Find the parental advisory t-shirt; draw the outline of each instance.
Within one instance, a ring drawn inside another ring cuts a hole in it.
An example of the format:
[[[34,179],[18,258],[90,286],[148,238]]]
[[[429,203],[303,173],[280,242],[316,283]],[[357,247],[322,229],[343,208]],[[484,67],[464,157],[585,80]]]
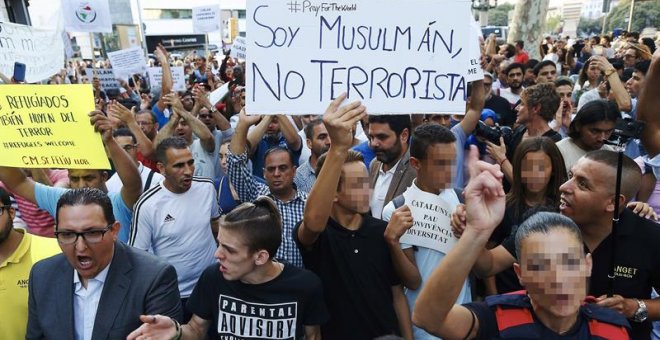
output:
[[[305,326],[323,325],[329,317],[324,302],[320,278],[311,272],[291,266],[285,265],[282,273],[271,281],[260,284],[244,284],[240,280],[226,281],[220,272],[217,263],[206,268],[188,300],[187,307],[195,315],[212,322],[211,327],[217,331],[217,339],[303,339]]]

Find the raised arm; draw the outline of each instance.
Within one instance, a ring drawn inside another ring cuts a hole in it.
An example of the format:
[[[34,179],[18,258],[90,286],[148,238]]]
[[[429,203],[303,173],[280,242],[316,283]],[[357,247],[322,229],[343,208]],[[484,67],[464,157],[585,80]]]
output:
[[[211,103],[208,97],[207,98],[207,93],[203,87],[197,87],[193,89],[192,93],[195,100],[195,105],[199,105],[199,107],[206,107],[211,113],[213,117],[216,127],[221,131],[226,131],[231,128],[229,121],[213,106],[217,103]]]
[[[131,209],[142,193],[142,181],[137,166],[125,150],[120,147],[112,136],[112,124],[109,118],[99,111],[94,111],[89,114],[91,122],[97,131],[101,133],[102,138],[108,152],[109,156],[112,160],[117,173],[123,184],[121,191],[122,198],[127,207]]]
[[[388,221],[384,236],[390,250],[393,265],[396,273],[406,288],[416,290],[419,288],[422,279],[416,264],[413,248],[401,249],[400,239],[413,224],[413,218],[410,209],[407,205],[403,205],[393,211],[394,205],[391,201],[383,210],[383,219]]]
[[[0,180],[9,190],[31,202],[36,204],[35,191],[35,181],[27,177],[19,168],[0,166]]]
[[[165,139],[169,137],[173,136],[174,130],[175,130],[179,120],[179,116],[176,112],[172,112],[172,114],[167,122],[158,132],[153,143],[155,148]]]
[[[326,227],[332,208],[343,165],[353,141],[352,129],[355,125],[366,113],[366,109],[358,100],[347,105],[340,107],[341,103],[346,99],[345,93],[334,100],[327,109],[323,118],[324,123],[332,141],[332,145],[327,153],[323,166],[309,194],[304,211],[303,221],[298,229],[297,239],[305,247],[310,247]]]
[[[135,107],[130,110],[113,100],[108,107],[108,111],[109,115],[118,119],[123,122],[135,137],[138,145],[138,149],[144,157],[148,158],[152,156],[155,150],[154,144],[144,133],[140,128],[136,121],[135,116],[133,111]]]
[[[483,84],[483,80],[479,80],[472,83],[472,93],[467,105],[467,110],[463,120],[459,123],[466,135],[470,135],[475,128],[480,118],[482,109],[483,109],[485,102],[485,96],[484,94],[485,90]]]
[[[154,55],[157,59],[161,65],[162,69],[161,90],[161,95],[157,103],[158,110],[162,112],[165,110],[167,104],[164,101],[163,96],[171,92],[173,83],[172,76],[169,63],[169,54],[163,46],[159,44],[154,52]]]
[[[172,109],[183,119],[186,121],[191,128],[194,134],[200,139],[201,145],[205,151],[210,153],[214,151],[215,147],[215,141],[212,133],[203,123],[189,112],[183,108],[183,106],[176,93],[170,93],[164,96],[164,100],[167,105],[171,105]]]
[[[239,114],[239,119],[234,136],[229,147],[229,152],[227,156],[227,174],[231,183],[239,196],[240,200],[244,202],[250,202],[257,198],[260,191],[265,191],[262,184],[257,183],[253,178],[251,171],[248,167],[248,155],[246,151],[246,139],[247,131],[251,125],[255,124],[260,118],[260,116],[250,115],[246,115],[244,108]]]
[[[614,67],[610,64],[604,56],[592,56],[590,59],[592,64],[597,66],[605,76],[609,84],[615,100],[620,111],[629,112],[632,110],[632,101],[630,96],[620,79]]]
[[[645,78],[645,84],[642,89],[637,104],[637,119],[646,123],[646,126],[642,134],[642,142],[645,148],[648,153],[649,157],[653,157],[660,153],[660,116],[657,112],[657,108],[660,107],[660,97],[657,90],[660,89],[660,48],[653,54],[652,62]]]
[[[302,144],[302,140],[297,130],[290,120],[284,115],[278,115],[274,118],[278,120],[280,129],[283,135],[286,140],[288,148],[292,151],[297,152],[301,150]]]
[[[251,156],[256,150],[268,127],[270,123],[275,117],[271,115],[263,116],[256,126],[251,130],[249,132],[247,136],[247,140],[249,144],[250,149],[248,151],[248,155]]]

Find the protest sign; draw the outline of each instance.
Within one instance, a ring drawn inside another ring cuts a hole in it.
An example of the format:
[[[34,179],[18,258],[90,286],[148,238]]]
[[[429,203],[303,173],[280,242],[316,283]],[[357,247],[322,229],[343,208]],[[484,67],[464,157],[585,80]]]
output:
[[[216,104],[224,98],[229,92],[229,83],[225,83],[224,85],[210,93],[209,96],[209,100],[212,105]]]
[[[64,62],[64,49],[61,35],[55,30],[38,29],[30,26],[7,23],[0,22],[0,71],[9,77],[13,74],[14,62],[20,62],[26,65],[26,73],[25,78],[26,82],[38,82],[48,78],[59,72],[63,68]]]
[[[310,1],[248,0],[247,5],[247,48],[251,51],[247,62],[247,112],[259,114],[275,114],[283,112],[290,114],[322,114],[329,102],[343,92],[347,92],[349,100],[361,100],[371,114],[415,113],[444,113],[464,114],[469,53],[470,19],[469,2],[420,0],[413,1],[393,0],[384,4],[379,1],[352,1],[344,0],[326,3],[314,3]]]
[[[170,67],[173,82],[172,86],[172,90],[177,91],[186,91],[185,75],[183,67]],[[161,86],[162,82],[162,67],[150,67],[147,71],[149,78],[150,83],[152,87],[157,86]]]
[[[230,56],[234,58],[246,60],[246,41],[244,37],[236,37],[231,47],[231,49]]]
[[[86,75],[85,78],[91,83],[92,77],[93,79],[94,74],[100,79],[101,86],[104,91],[111,90],[115,90],[119,89],[120,85],[116,78],[112,69],[96,69],[95,74],[93,68],[86,68],[85,71]]]
[[[470,53],[468,63],[468,70],[466,78],[466,81],[472,81],[483,80],[483,70],[480,65],[481,53],[481,48],[480,39],[482,35],[481,29],[478,22],[472,17],[470,28],[470,42],[469,49]]]
[[[87,0],[83,1],[77,0],[62,0],[62,11],[65,22],[65,30],[68,32],[95,32],[112,33],[112,21],[108,4],[108,0]]]
[[[108,58],[112,66],[115,78],[127,79],[134,73],[145,74],[147,67],[145,57],[143,50],[139,47],[130,48],[108,53]]]
[[[410,209],[413,217],[413,226],[401,237],[400,242],[417,246],[433,249],[446,254],[454,245],[458,240],[454,235],[451,229],[450,221],[450,217],[453,210],[448,203],[441,199],[440,196],[418,190],[413,193],[409,190],[404,193],[405,203]]]
[[[192,7],[193,17],[193,29],[194,33],[204,33],[213,32],[221,30],[220,7],[217,5],[210,5],[206,6]]]
[[[0,158],[1,166],[37,168],[98,169],[111,169],[99,133],[95,132],[88,115],[94,108],[93,90],[90,84],[76,84],[74,85],[2,85],[2,95],[0,99]]]

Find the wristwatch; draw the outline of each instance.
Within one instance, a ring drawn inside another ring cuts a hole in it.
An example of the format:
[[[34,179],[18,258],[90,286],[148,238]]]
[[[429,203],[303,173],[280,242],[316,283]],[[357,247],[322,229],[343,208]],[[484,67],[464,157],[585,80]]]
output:
[[[218,112],[217,108],[216,107],[212,105],[209,111],[212,113]]]
[[[615,68],[611,68],[605,71],[605,76],[608,77],[617,71],[616,70]]]
[[[648,312],[647,307],[643,300],[635,299],[638,305],[638,308],[631,319],[635,322],[641,323],[645,321],[648,317]]]

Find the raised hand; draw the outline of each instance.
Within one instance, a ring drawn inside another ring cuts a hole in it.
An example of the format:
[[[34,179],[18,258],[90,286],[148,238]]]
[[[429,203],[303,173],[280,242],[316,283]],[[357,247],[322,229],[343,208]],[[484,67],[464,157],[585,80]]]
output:
[[[332,141],[332,148],[343,148],[347,149],[352,146],[353,138],[353,134],[352,130],[355,126],[357,122],[361,120],[366,114],[366,107],[362,105],[360,101],[355,101],[349,104],[340,107],[341,103],[346,99],[346,93],[344,93],[332,101],[323,116],[323,121]]]
[[[177,336],[176,327],[171,318],[160,315],[141,315],[139,320],[143,322],[143,324],[127,336],[127,340],[146,339],[172,339]]]
[[[410,209],[407,205],[402,205],[393,212],[391,217],[389,221],[384,234],[386,241],[395,244],[399,243],[400,238],[413,226],[413,220],[412,213]]]
[[[467,224],[466,231],[470,230],[481,233],[486,232],[489,236],[504,216],[505,204],[505,193],[501,182],[503,175],[498,166],[478,160],[478,151],[476,146],[471,146],[468,161],[470,172],[470,181],[465,189],[466,220]]]

